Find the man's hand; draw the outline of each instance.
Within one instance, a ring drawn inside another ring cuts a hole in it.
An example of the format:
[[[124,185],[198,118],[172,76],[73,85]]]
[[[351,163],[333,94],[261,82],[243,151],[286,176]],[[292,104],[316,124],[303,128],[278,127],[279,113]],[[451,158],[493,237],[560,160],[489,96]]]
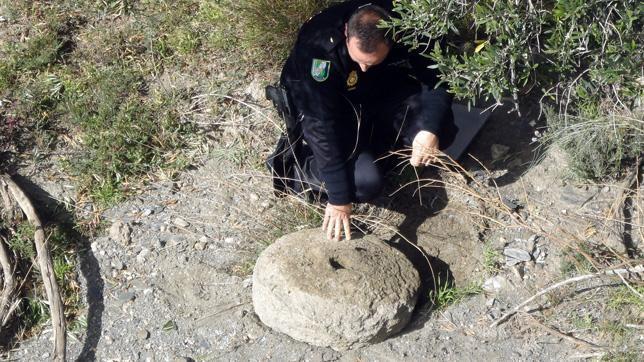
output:
[[[350,241],[351,237],[350,226],[350,221],[352,206],[351,204],[341,205],[334,205],[327,203],[322,229],[326,232],[328,239],[333,239],[337,241],[341,240],[342,229],[344,229],[345,238]]]
[[[434,134],[428,131],[420,131],[415,137],[412,144],[412,155],[410,160],[411,166],[417,167],[422,165],[427,166],[436,159],[436,154],[438,153],[439,141],[438,137]]]

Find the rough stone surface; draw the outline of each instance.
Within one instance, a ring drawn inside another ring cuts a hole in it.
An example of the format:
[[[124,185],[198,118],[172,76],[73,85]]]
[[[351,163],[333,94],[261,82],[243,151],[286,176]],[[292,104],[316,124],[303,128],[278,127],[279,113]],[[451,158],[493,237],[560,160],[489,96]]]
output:
[[[402,329],[407,323],[415,306],[420,280],[417,272],[405,256],[375,237],[369,236],[347,242],[328,241],[319,229],[301,231],[282,237],[262,253],[256,264],[253,276],[253,289],[252,294],[255,311],[263,323],[296,339],[320,346],[328,346],[338,351],[381,341]]]
[[[113,223],[109,230],[109,235],[111,239],[125,245],[129,244],[131,241],[131,229],[129,225],[120,220]]]

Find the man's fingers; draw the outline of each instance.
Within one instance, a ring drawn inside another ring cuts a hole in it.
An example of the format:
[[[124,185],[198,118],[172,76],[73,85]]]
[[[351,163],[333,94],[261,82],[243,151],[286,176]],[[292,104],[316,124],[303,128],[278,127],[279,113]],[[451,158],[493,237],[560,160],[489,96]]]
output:
[[[330,216],[327,211],[325,213],[322,226],[322,230],[325,231],[326,231],[327,227],[329,223]]]
[[[334,226],[333,219],[332,221],[330,217],[329,220],[326,231],[327,237],[329,240],[333,239],[333,230]]]
[[[342,228],[342,226],[340,218],[339,217],[335,219],[335,240],[337,241],[341,240],[340,239]]]
[[[419,154],[415,149],[412,153],[410,161],[410,164],[415,167],[419,166],[421,158]]]
[[[350,219],[349,221],[349,218],[344,218],[343,221],[344,227],[344,231],[346,240],[351,240]]]

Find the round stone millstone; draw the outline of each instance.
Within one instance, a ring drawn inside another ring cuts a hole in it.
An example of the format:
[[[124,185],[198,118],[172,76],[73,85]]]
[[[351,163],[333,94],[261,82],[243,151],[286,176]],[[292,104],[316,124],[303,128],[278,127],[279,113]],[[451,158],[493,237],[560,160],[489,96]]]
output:
[[[420,282],[418,273],[409,260],[401,253],[374,236],[365,236],[359,239],[337,242],[328,240],[318,228],[289,234],[279,239],[261,254],[254,267],[252,296],[255,312],[264,324],[295,339],[315,345],[343,350],[381,341],[399,331],[408,323],[415,305]]]

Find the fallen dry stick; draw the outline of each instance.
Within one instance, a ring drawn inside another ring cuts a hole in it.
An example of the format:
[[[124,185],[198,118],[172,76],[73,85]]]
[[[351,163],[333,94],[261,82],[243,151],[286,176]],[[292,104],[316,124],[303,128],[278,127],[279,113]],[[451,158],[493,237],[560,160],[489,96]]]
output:
[[[35,235],[34,240],[37,253],[37,259],[42,276],[43,282],[49,303],[54,334],[54,361],[64,361],[66,356],[66,334],[63,304],[53,270],[53,265],[51,256],[45,240],[45,236],[42,224],[31,202],[27,196],[17,184],[7,175],[0,175],[0,187],[7,187],[11,195],[16,201],[35,229]]]
[[[9,319],[13,311],[11,307],[14,299],[15,282],[11,260],[3,239],[4,238],[0,237],[0,265],[2,269],[2,292],[0,296],[0,327],[3,327]]]
[[[592,348],[600,348],[600,346],[590,342],[580,339],[569,334],[564,333],[560,331],[541,322],[529,314],[525,313],[526,317],[528,318],[530,322],[552,334],[568,340],[576,344],[581,345]]]
[[[583,275],[568,279],[555,284],[543,290],[519,304],[509,312],[505,314],[493,322],[489,327],[494,327],[502,323],[518,312],[523,307],[539,297],[549,292],[565,285],[603,276],[618,275],[634,273],[644,273],[644,265],[639,265],[632,268],[614,269],[591,274]]]

